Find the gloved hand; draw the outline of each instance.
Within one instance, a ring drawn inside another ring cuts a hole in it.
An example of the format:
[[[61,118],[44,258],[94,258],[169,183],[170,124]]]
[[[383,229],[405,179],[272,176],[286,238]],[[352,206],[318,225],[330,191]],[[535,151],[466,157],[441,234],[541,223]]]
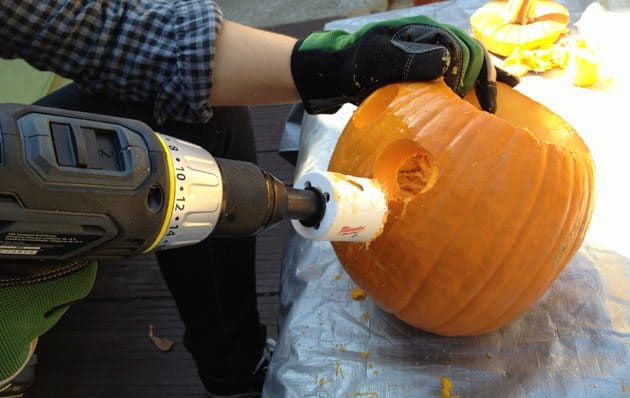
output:
[[[97,264],[87,260],[70,261],[39,263],[30,263],[6,261],[0,263],[0,385],[7,386],[32,355],[38,338],[54,326],[66,311],[70,304],[86,297],[92,289],[97,273]]]
[[[369,24],[353,34],[342,31],[316,32],[297,42],[291,57],[291,67],[294,81],[308,113],[334,113],[346,102],[358,104],[376,89],[390,83],[409,81],[429,81],[443,76],[446,84],[462,97],[474,86],[483,109],[494,113],[496,109],[496,72],[489,55],[483,46],[461,29],[437,22],[426,16],[416,16]]]

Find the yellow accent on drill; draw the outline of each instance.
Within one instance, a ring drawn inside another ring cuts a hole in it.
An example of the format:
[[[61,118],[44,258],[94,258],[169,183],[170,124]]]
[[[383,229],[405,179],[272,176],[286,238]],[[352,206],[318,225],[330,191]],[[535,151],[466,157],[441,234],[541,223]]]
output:
[[[166,143],[159,133],[155,133],[164,150],[164,155],[165,153],[167,167],[166,168],[168,176],[167,178],[169,182],[167,197],[167,204],[166,202],[167,209],[165,217],[164,217],[162,226],[154,241],[143,253],[147,253],[155,249],[159,243],[161,239],[166,233],[170,223],[173,211],[175,196],[175,175],[173,169],[173,163],[171,154]]]

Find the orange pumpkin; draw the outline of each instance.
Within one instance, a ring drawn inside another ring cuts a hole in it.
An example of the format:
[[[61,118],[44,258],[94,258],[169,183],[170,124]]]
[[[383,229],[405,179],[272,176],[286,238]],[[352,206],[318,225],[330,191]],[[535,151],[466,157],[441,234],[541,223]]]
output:
[[[383,309],[416,327],[442,335],[477,335],[495,330],[522,314],[543,294],[576,252],[582,241],[589,222],[593,204],[594,166],[588,148],[570,125],[546,108],[505,85],[499,85],[499,108],[496,115],[480,111],[473,94],[461,100],[441,80],[436,82],[395,84],[379,89],[360,105],[340,137],[329,166],[330,171],[377,179],[387,193],[390,211],[382,233],[369,244],[334,243],[335,252],[351,278]]]

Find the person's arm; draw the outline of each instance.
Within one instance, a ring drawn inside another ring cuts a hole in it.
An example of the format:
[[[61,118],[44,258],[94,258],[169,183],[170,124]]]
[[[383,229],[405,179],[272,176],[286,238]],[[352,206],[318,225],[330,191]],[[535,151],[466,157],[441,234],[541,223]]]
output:
[[[214,2],[209,0],[110,0],[106,1],[86,0],[1,0],[0,5],[0,58],[22,58],[38,69],[52,71],[77,82],[83,90],[120,99],[154,104],[156,121],[168,119],[187,122],[205,122],[212,116],[208,101],[212,80],[211,68],[215,50],[216,35],[223,21],[222,14]]]
[[[252,28],[226,21],[218,35],[213,71],[214,78],[210,98],[210,105],[255,105],[303,101],[309,113],[328,113],[336,111],[344,102],[358,104],[378,87],[395,82],[433,80],[443,76],[445,83],[462,97],[475,86],[482,108],[492,112],[496,109],[496,76],[489,57],[480,44],[465,32],[455,27],[439,23],[424,15],[369,24],[353,34],[342,31],[316,32],[301,40]]]
[[[210,93],[210,104],[215,106],[222,105],[251,105],[290,103],[301,101],[292,78],[290,58],[297,39],[283,35],[256,29],[232,22],[225,21],[217,37],[216,48],[213,66],[213,83]]]
[[[154,104],[155,117],[158,122],[168,119],[185,122],[206,122],[212,116],[211,105],[248,105],[304,102],[306,110],[312,113],[333,112],[346,102],[357,104],[378,87],[394,82],[432,80],[443,76],[446,83],[461,96],[474,85],[487,93],[488,103],[494,103],[493,76],[482,80],[484,70],[494,72],[484,60],[482,47],[464,32],[421,16],[381,22],[367,25],[354,34],[340,31],[314,33],[299,41],[289,37],[223,21],[219,7],[211,0],[1,0],[0,5],[0,58],[23,58],[36,68],[52,71],[76,81],[84,90],[120,99]]]

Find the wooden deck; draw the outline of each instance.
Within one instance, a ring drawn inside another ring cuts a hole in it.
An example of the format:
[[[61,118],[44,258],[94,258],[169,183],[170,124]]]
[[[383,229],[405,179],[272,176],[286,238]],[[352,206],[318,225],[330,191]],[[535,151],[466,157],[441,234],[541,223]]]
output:
[[[84,301],[73,306],[54,329],[42,337],[37,351],[38,361],[35,383],[27,397],[33,398],[144,397],[205,397],[193,361],[181,342],[183,327],[171,296],[163,281],[154,256],[148,255],[121,262],[103,263],[100,267],[96,285],[91,295]],[[285,242],[290,226],[285,222],[259,236],[257,246],[257,286],[259,309],[262,320],[267,326],[271,337],[277,337],[278,280]],[[259,164],[286,182],[292,181],[293,167],[276,153],[289,105],[252,108],[252,112]],[[321,20],[270,28],[272,30],[300,37],[313,30],[320,29],[326,22]],[[156,335],[173,339],[176,343],[171,352],[160,352],[148,337],[148,324],[154,324]]]

